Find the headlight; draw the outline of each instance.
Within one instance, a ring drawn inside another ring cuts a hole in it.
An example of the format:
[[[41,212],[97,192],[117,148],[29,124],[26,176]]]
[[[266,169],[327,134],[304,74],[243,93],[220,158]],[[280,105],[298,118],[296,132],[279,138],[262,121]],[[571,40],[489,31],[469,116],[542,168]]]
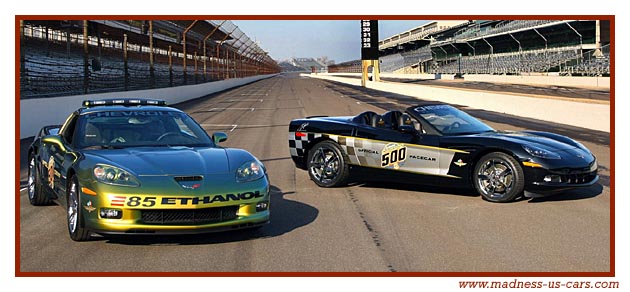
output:
[[[262,178],[265,174],[264,167],[260,162],[256,161],[248,161],[239,167],[236,172],[236,182],[247,182],[256,180]]]
[[[113,185],[127,186],[136,187],[140,185],[139,181],[131,174],[123,169],[107,165],[101,164],[97,164],[93,170],[93,174],[97,181],[103,183]]]
[[[561,159],[561,157],[557,154],[551,152],[541,148],[529,145],[522,145],[523,149],[531,155],[535,157],[543,158],[548,159]]]
[[[598,170],[598,166],[597,159],[595,159],[589,170],[591,172]]]

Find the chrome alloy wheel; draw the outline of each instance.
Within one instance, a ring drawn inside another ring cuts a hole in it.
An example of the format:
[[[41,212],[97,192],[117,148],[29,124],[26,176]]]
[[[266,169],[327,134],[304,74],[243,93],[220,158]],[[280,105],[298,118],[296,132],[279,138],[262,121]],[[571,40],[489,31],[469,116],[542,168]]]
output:
[[[335,180],[340,173],[340,158],[334,150],[326,146],[322,146],[316,150],[316,153],[312,157],[310,163],[310,171],[313,177],[320,182],[326,184],[330,183]]]
[[[29,163],[28,182],[28,194],[30,201],[34,200],[35,194],[35,157],[31,158],[31,159]]]
[[[78,197],[77,185],[75,182],[71,182],[70,188],[68,194],[68,203],[67,210],[68,222],[68,226],[70,233],[75,233],[77,228],[78,218],[78,210],[79,206]]]
[[[512,189],[514,185],[514,172],[507,162],[499,159],[492,159],[485,162],[479,169],[477,175],[477,183],[481,191],[488,197],[496,199],[499,199],[507,195]]]

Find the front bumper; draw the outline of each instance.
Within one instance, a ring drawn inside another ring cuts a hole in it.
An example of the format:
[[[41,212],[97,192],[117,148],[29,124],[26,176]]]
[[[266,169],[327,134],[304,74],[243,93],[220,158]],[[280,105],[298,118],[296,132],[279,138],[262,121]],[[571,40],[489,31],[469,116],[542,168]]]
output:
[[[265,225],[269,222],[269,211],[252,216],[244,217],[229,221],[214,224],[194,225],[183,226],[181,225],[161,225],[161,226],[142,224],[132,224],[128,225],[116,224],[112,222],[101,222],[96,228],[92,227],[89,230],[95,233],[107,235],[144,234],[175,235],[178,234],[193,234],[219,232],[242,229],[252,228]]]
[[[596,171],[585,171],[582,169],[571,169],[560,171],[554,171],[540,168],[525,170],[525,179],[526,183],[525,187],[525,191],[531,193],[529,196],[534,197],[554,194],[573,189],[589,187],[595,184],[600,179]]]
[[[212,232],[255,227],[268,223],[270,218],[270,194],[268,180],[264,178],[256,181],[225,187],[214,191],[204,190],[169,192],[163,193],[154,188],[137,188],[102,186],[92,187],[97,194],[93,196],[81,190],[81,205],[84,225],[90,231],[101,234],[188,234]]]

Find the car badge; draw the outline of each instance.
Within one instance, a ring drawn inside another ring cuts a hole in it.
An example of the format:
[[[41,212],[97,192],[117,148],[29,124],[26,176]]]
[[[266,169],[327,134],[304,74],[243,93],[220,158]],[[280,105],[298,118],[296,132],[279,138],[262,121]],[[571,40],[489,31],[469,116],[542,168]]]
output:
[[[90,213],[96,210],[97,209],[92,206],[92,202],[90,201],[88,201],[84,207],[89,213]]]
[[[201,187],[201,183],[195,181],[189,182],[184,181],[180,181],[179,183],[182,188],[187,189],[193,190],[198,188]]]
[[[463,162],[462,159],[460,159],[455,162],[453,163],[456,165],[460,167],[467,165],[467,163]]]
[[[585,158],[585,156],[581,154],[577,154],[577,157],[583,159]]]
[[[307,123],[305,123],[301,124],[299,128],[295,131],[297,132],[301,132],[305,131],[306,127],[310,126],[309,125],[308,121]]]

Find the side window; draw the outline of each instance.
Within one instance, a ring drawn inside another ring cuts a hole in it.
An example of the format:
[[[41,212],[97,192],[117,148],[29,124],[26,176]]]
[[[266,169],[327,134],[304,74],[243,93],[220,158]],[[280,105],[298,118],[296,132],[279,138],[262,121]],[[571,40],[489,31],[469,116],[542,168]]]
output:
[[[75,113],[74,113],[65,123],[60,131],[60,135],[64,141],[68,144],[72,144],[76,126],[77,122],[79,116]]]

